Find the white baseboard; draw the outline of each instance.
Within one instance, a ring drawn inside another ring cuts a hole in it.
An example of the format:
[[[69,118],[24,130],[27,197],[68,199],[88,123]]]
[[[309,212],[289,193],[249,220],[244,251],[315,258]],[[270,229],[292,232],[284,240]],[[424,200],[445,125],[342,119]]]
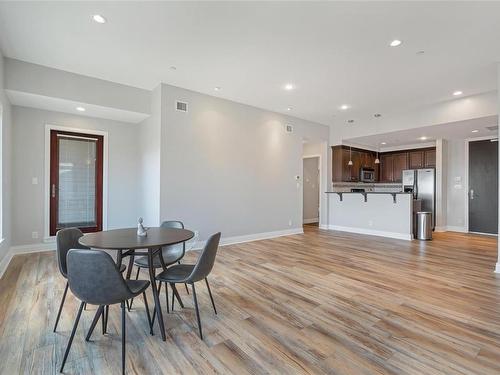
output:
[[[399,233],[395,232],[391,232],[375,230],[371,230],[362,228],[348,227],[334,225],[330,225],[327,229],[354,233],[361,234],[378,236],[404,240],[411,241],[413,238],[412,234]]]
[[[56,246],[55,242],[53,243],[41,243],[10,247],[10,248],[0,263],[0,279],[6,270],[12,259],[16,255],[30,253],[34,253],[55,250]]]
[[[446,231],[458,232],[463,233],[467,233],[467,231],[465,227],[459,226],[446,226]]]
[[[303,228],[294,228],[280,231],[265,232],[240,236],[221,238],[220,246],[224,246],[234,244],[254,241],[273,238],[290,235],[299,234],[303,234]],[[20,254],[32,253],[50,251],[56,249],[56,242],[46,242],[34,244],[11,247],[0,263],[0,278],[2,277],[10,262],[13,256]],[[202,249],[207,241],[198,241],[191,250]]]
[[[315,218],[311,219],[303,219],[303,224],[317,223],[319,222],[319,218]]]
[[[329,228],[330,227],[326,224],[321,224],[320,222],[319,227],[320,229],[324,229],[328,230]]]
[[[225,246],[235,244],[255,241],[274,238],[284,236],[299,234],[303,234],[303,228],[294,228],[290,229],[278,231],[266,232],[239,236],[227,237],[222,237],[220,242],[220,246]],[[203,248],[206,242],[207,241],[198,241],[194,247],[190,250],[198,250]]]
[[[447,231],[447,227],[445,226],[436,226],[434,229],[435,232],[445,232]]]
[[[497,263],[496,264],[495,273],[500,273],[500,262],[499,262]]]

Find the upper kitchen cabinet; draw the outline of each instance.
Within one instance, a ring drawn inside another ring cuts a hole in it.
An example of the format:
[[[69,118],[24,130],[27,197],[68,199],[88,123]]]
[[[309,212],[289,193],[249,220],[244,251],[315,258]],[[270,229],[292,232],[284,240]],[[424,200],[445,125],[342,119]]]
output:
[[[374,168],[376,171],[376,166],[374,163],[375,159],[375,155],[372,151],[355,148],[350,149],[346,146],[332,146],[332,182],[358,182],[359,180],[361,168]],[[349,160],[352,160],[352,166],[348,165]]]
[[[394,175],[393,172],[394,159],[392,154],[383,154],[379,156],[380,162],[380,181],[383,182],[393,182]]]
[[[436,151],[434,147],[433,149],[429,149],[424,151],[424,167],[427,168],[435,168],[436,166]]]
[[[396,182],[402,182],[402,174],[403,170],[408,169],[408,153],[406,152],[401,152],[403,153],[399,153],[393,154],[393,181]]]
[[[410,169],[416,169],[423,168],[425,164],[424,163],[424,151],[422,151],[416,150],[418,151],[413,151],[409,152],[408,156],[409,166]]]

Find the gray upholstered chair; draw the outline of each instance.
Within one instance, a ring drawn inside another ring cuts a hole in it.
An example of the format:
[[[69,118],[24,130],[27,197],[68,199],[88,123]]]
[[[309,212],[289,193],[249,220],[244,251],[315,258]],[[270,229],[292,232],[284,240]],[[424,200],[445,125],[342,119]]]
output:
[[[213,297],[210,288],[207,277],[210,273],[213,267],[221,235],[221,233],[219,232],[209,238],[197,261],[194,265],[183,264],[175,265],[165,270],[155,277],[158,281],[168,283],[172,286],[177,283],[191,284],[200,337],[203,340],[201,323],[195,287],[194,283],[204,279],[206,284],[215,314],[217,313]],[[172,311],[174,308],[174,298],[172,298]]]
[[[96,250],[91,250],[71,249],[67,255],[67,273],[69,286],[74,295],[82,301],[79,308],[78,312],[64,356],[60,371],[62,372],[68,356],[71,346],[82,312],[85,303],[104,306],[120,303],[122,312],[122,374],[125,374],[125,345],[126,341],[125,318],[125,301],[142,294],[145,302],[149,322],[150,321],[146,295],[145,291],[151,283],[145,280],[125,280],[117,268],[115,263],[110,255],[102,251]]]
[[[166,267],[176,263],[180,264],[180,260],[185,256],[185,243],[171,245],[162,247],[162,256]],[[141,256],[134,259],[134,265],[137,267],[136,280],[139,276],[140,268],[149,268],[148,256]],[[184,224],[180,221],[163,221],[160,226],[162,228],[175,228],[184,229]],[[156,255],[153,259],[153,266],[155,269],[162,268],[162,266],[159,255]],[[168,299],[168,291],[165,286],[165,290],[167,302],[167,311],[169,310]],[[132,299],[129,304],[129,311],[132,307],[133,301]],[[158,290],[160,294],[162,284],[160,283]],[[186,290],[189,295],[188,289],[186,284]],[[153,314],[153,322],[155,318],[155,314]],[[182,304],[180,297],[178,297],[181,304]]]
[[[62,276],[67,279],[67,267],[66,260],[67,254],[70,249],[89,249],[87,246],[81,245],[78,241],[83,235],[82,231],[77,228],[67,228],[59,230],[56,234],[56,248],[58,264],[59,269]],[[64,292],[60,304],[54,327],[53,331],[56,331],[67,293],[68,289],[68,282],[66,282]],[[122,264],[120,268],[120,272],[125,271],[126,267]]]

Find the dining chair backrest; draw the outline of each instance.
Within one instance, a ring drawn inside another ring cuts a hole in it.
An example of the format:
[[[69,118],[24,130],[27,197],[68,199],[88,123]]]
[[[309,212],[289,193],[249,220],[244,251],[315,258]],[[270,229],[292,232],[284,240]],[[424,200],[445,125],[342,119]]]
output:
[[[164,246],[162,247],[162,251],[171,253],[174,252],[178,252],[179,254],[179,259],[180,259],[184,256],[185,250],[185,243],[181,243],[183,244],[177,244]],[[171,228],[184,229],[184,224],[182,223],[184,222],[171,220],[172,221],[163,221],[160,226],[162,228]]]
[[[215,262],[215,259],[220,241],[221,233],[219,232],[210,237],[205,245],[189,278],[189,282],[195,282],[203,279],[207,277],[210,273],[212,269]]]
[[[67,254],[70,249],[89,249],[86,246],[79,244],[78,240],[84,235],[81,230],[77,228],[67,228],[59,230],[56,234],[56,247],[59,270],[66,279],[67,275],[67,265],[66,261],[67,257]]]
[[[132,293],[123,278],[111,256],[104,251],[96,250],[90,250],[72,249],[67,253],[68,282],[73,294],[82,301],[92,304],[99,305],[109,305],[121,302],[131,297]]]

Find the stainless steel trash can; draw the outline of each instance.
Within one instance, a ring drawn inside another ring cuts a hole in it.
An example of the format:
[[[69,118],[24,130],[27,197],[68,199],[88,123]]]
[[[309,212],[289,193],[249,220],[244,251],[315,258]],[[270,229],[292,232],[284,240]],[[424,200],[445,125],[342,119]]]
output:
[[[417,239],[420,240],[432,240],[432,213],[430,212],[417,212]]]

